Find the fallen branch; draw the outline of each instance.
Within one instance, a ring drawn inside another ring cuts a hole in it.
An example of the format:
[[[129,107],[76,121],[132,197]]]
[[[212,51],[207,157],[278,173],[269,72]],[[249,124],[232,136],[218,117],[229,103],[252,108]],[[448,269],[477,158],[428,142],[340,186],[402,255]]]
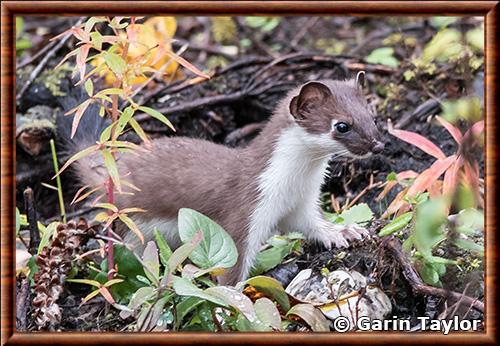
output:
[[[448,299],[452,298],[455,301],[463,305],[470,306],[483,313],[484,311],[484,304],[476,298],[469,297],[464,294],[448,290],[427,285],[424,283],[407,257],[402,250],[400,241],[395,238],[390,238],[389,240],[384,242],[383,246],[390,251],[392,255],[399,263],[404,276],[412,288],[414,293],[418,295],[427,295],[436,296]]]

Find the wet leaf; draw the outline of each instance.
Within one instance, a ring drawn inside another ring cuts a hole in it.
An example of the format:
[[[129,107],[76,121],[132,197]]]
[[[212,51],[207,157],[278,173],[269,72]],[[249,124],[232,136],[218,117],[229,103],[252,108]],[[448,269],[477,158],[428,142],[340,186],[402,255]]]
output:
[[[281,330],[281,320],[280,313],[276,306],[270,299],[264,297],[256,300],[254,306],[257,317],[261,322],[268,326],[273,328],[275,330]]]
[[[178,295],[182,296],[197,297],[211,302],[223,307],[227,307],[226,303],[221,299],[213,295],[207,293],[192,283],[192,282],[185,278],[178,277],[174,277],[173,282],[173,286],[174,290]]]
[[[208,288],[204,292],[215,297],[221,300],[226,304],[234,308],[242,314],[251,322],[255,321],[257,317],[252,301],[245,295],[234,288],[226,286],[218,286],[214,287]]]

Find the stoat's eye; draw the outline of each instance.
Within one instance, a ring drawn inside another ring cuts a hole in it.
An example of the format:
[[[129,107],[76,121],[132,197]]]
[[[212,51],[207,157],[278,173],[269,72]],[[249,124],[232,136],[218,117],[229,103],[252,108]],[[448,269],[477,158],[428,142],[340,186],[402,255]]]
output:
[[[349,131],[350,130],[350,126],[347,123],[343,122],[339,122],[334,125],[335,130],[340,133],[345,133]]]

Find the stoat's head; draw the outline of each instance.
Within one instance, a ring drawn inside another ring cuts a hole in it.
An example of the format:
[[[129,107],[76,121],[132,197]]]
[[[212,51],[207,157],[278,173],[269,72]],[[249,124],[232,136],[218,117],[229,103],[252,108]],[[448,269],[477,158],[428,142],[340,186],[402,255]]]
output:
[[[362,87],[364,83],[364,72],[359,72],[356,80],[342,81],[329,80],[308,82],[298,89],[297,94],[290,99],[289,108],[290,113],[297,125],[301,127],[307,133],[318,140],[310,142],[324,150],[347,157],[364,158],[373,153],[381,153],[385,147],[374,120],[374,116],[368,106],[362,91]]]

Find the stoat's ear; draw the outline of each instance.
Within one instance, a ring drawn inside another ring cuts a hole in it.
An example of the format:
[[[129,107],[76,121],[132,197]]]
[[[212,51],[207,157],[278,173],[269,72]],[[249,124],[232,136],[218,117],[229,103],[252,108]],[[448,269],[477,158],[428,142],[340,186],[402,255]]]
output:
[[[365,71],[359,71],[356,76],[356,85],[359,89],[363,89],[365,86]]]
[[[292,98],[289,107],[290,112],[294,118],[299,119],[303,119],[310,109],[316,106],[323,104],[327,98],[332,96],[330,89],[324,84],[320,82],[308,82],[302,86],[298,95]]]

